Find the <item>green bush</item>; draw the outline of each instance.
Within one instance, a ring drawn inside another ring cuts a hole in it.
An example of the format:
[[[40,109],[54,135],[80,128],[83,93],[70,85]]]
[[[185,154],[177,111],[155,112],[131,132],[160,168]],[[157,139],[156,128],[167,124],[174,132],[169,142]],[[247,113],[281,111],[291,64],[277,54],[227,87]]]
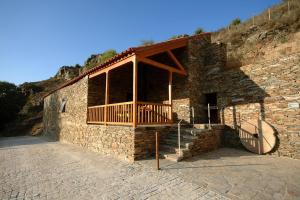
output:
[[[199,34],[204,33],[204,29],[200,27],[196,29],[194,33],[195,35]]]
[[[95,67],[97,65],[99,65],[103,63],[109,59],[113,57],[118,54],[117,53],[116,50],[112,49],[110,49],[103,52],[104,53],[96,54],[92,54],[85,62],[84,68],[89,69]]]
[[[151,45],[156,43],[152,40],[142,40],[141,42],[141,46],[146,46]]]
[[[231,26],[235,26],[241,24],[241,19],[239,18],[237,18],[233,20],[232,21],[230,25]]]
[[[189,35],[187,34],[178,34],[180,35],[175,35],[170,38],[171,39],[175,39],[185,37],[189,37]]]
[[[26,98],[21,91],[17,86],[11,83],[0,81],[0,129],[3,128],[5,124],[15,119],[16,119],[18,113],[21,109],[25,103],[26,99]]]

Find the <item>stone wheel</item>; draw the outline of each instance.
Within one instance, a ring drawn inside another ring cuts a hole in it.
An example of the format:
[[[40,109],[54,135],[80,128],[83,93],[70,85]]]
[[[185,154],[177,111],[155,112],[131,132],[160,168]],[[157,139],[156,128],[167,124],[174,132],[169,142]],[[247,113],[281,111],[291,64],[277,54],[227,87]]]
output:
[[[275,134],[273,129],[269,124],[262,120],[251,120],[243,122],[242,122],[240,127],[239,128],[239,133],[240,139],[245,148],[254,153],[260,154],[264,154],[270,152],[274,147],[276,143],[276,139]]]

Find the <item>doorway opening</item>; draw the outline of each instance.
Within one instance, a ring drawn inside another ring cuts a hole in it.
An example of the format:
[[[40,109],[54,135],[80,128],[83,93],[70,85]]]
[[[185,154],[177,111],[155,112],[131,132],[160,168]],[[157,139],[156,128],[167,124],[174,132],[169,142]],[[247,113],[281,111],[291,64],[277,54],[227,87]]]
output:
[[[209,119],[208,114],[208,105],[209,103],[210,111],[210,122],[214,124],[220,123],[219,122],[218,112],[217,101],[217,93],[209,93],[205,94],[205,99],[206,113],[206,122],[207,124]]]

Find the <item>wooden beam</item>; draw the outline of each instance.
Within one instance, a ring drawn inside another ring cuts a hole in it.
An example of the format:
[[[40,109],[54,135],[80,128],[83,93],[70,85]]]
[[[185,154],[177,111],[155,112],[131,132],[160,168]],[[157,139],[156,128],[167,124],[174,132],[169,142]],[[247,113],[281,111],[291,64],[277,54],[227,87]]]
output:
[[[172,100],[172,78],[173,80],[172,76],[173,76],[172,72],[169,72],[169,76],[168,91],[169,99],[169,103],[171,106],[169,114],[169,116],[168,116],[172,123],[173,120],[172,117],[172,111],[173,107]]]
[[[137,127],[137,108],[138,92],[138,62],[136,58],[137,57],[134,57],[133,64],[133,127]]]
[[[188,42],[188,40],[182,40],[175,43],[167,44],[166,44],[158,46],[150,46],[149,48],[145,47],[141,52],[136,52],[136,56],[137,55],[140,57],[149,57],[149,56],[163,52],[169,49],[174,49],[182,47],[187,46]]]
[[[180,74],[185,75],[183,71],[180,70],[175,68],[159,62],[152,60],[148,58],[139,58],[138,60],[142,62],[153,66],[159,68],[172,72]]]
[[[185,74],[186,75],[187,75],[186,71],[182,65],[176,57],[172,52],[173,51],[169,50],[167,52],[168,54],[175,63]]]
[[[111,70],[126,64],[130,62],[133,62],[133,60],[135,56],[133,55],[130,56],[120,61],[117,61],[109,66],[105,68],[97,70],[91,74],[90,73],[89,78],[93,78],[101,74],[106,73]]]
[[[106,72],[106,79],[105,94],[105,105],[104,118],[105,124],[107,121],[107,116],[108,116],[107,112],[108,108],[107,110],[107,106],[109,103],[109,87],[110,89],[109,85],[110,81],[109,80],[109,72]]]

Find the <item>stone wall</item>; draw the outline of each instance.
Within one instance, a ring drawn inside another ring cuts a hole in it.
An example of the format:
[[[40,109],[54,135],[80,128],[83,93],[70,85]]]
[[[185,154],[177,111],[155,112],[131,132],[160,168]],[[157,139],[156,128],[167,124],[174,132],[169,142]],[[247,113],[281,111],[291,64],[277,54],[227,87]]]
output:
[[[212,151],[217,149],[221,146],[222,142],[222,141],[224,126],[220,125],[221,126],[213,126],[212,129],[206,129],[197,135],[197,139],[194,139],[189,152],[191,157],[192,156],[198,155],[203,153]]]
[[[205,94],[215,92],[217,93],[217,102],[219,109],[219,117],[222,122],[227,125],[228,130],[224,132],[222,137],[229,146],[240,146],[235,134],[235,126],[243,120],[257,119],[259,116],[274,127],[279,141],[273,153],[300,159],[300,108],[289,108],[289,103],[300,103],[300,66],[300,52],[290,55],[235,68],[226,68],[226,45],[210,42],[210,35],[202,35],[198,37],[191,38],[186,49],[182,49],[176,53],[186,69],[188,73],[187,77],[174,74],[173,81],[173,113],[175,122],[182,119],[187,123],[191,122],[190,106],[195,107],[196,123],[206,123]],[[74,84],[58,91],[45,98],[44,113],[45,134],[55,137],[60,140],[80,145],[93,150],[118,156],[130,160],[141,158],[153,153],[154,130],[149,129],[145,130],[139,129],[135,130],[130,127],[92,125],[86,125],[86,115],[88,99],[88,81],[87,77]],[[132,70],[129,66],[112,73],[111,91],[110,102],[127,101],[128,97],[132,90]],[[160,94],[161,99],[152,98],[153,100],[162,101],[166,100],[167,93],[164,86],[161,89],[150,95]],[[60,113],[59,108],[63,98],[67,99],[66,112]],[[159,84],[163,82],[165,75],[160,75],[154,80]],[[122,90],[123,86],[129,90]],[[89,100],[89,104],[94,100]]]
[[[43,118],[44,126],[44,135],[48,136],[55,139],[63,142],[75,144],[94,151],[115,156],[121,159],[132,161],[134,160],[134,130],[132,127],[118,126],[90,125],[86,124],[87,102],[88,82],[88,78],[86,77],[71,85],[59,90],[45,98],[44,103],[44,114]],[[59,109],[63,98],[67,100],[65,112],[61,113]]]
[[[135,153],[135,158],[138,159],[142,159],[155,155],[156,145],[156,132],[160,133],[159,134],[159,139],[162,145],[163,141],[163,140],[166,134],[168,134],[174,127],[172,126],[153,126],[151,127],[137,127],[135,131],[135,139],[134,143]],[[175,129],[177,129],[176,125]]]
[[[218,107],[221,108],[219,111],[221,121],[233,129],[243,120],[257,119],[260,117],[271,125],[276,132],[278,139],[278,143],[273,152],[276,154],[296,158],[300,158],[300,108],[289,108],[289,103],[300,103],[300,66],[299,68],[300,53],[291,55],[277,58],[272,60],[264,61],[248,65],[242,66],[238,68],[227,69],[223,66],[211,73],[217,67],[204,67],[202,76],[206,77],[203,83],[203,93],[212,92],[217,92],[218,96]]]
[[[128,160],[140,159],[148,156],[152,154],[155,146],[155,132],[158,130],[162,135],[168,132],[168,127],[145,128],[140,127],[135,130],[131,127],[125,126],[110,126],[86,124],[86,120],[87,106],[91,106],[104,104],[105,84],[105,74],[90,80],[86,77],[75,83],[59,90],[45,98],[44,103],[44,134],[61,141],[76,144],[91,150],[108,154]],[[199,92],[202,85],[198,82],[202,78],[201,70],[206,61],[205,58],[205,50],[210,44],[210,35],[196,37],[189,42],[188,48],[181,49],[174,51],[181,61],[188,72],[188,77],[174,74],[173,83],[173,113],[175,122],[181,119],[188,123],[191,122],[191,113],[189,108],[192,104],[197,110],[195,114],[200,115],[199,103],[198,99],[201,94]],[[109,103],[123,102],[131,100],[132,92],[132,63],[110,72],[110,96]],[[167,83],[168,85],[168,74],[152,68],[146,72],[153,82],[149,81],[146,90],[150,91],[148,95],[149,100],[161,102],[167,100],[168,96]],[[67,100],[65,112],[60,112],[59,109],[63,99]],[[139,90],[144,89],[140,85]]]
[[[273,126],[277,134],[278,140],[278,144],[274,151],[276,154],[300,159],[300,108],[289,108],[289,103],[300,103],[300,53],[271,60],[244,66],[238,69],[234,69],[224,72],[225,82],[228,86],[234,83],[234,86],[229,87],[223,93],[219,101],[221,105],[225,105],[223,116],[224,123],[234,127],[235,124],[242,120],[256,119],[260,116],[264,120]],[[232,102],[235,100],[240,102]]]

